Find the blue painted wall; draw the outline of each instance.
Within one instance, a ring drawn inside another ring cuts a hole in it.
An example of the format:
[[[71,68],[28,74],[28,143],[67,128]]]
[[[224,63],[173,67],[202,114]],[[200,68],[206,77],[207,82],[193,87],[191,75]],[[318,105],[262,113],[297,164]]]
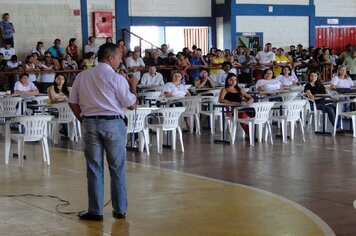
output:
[[[82,50],[84,53],[84,48],[88,43],[88,36],[89,38],[88,31],[88,15],[87,4],[87,0],[81,0],[80,2],[81,12],[82,36]]]

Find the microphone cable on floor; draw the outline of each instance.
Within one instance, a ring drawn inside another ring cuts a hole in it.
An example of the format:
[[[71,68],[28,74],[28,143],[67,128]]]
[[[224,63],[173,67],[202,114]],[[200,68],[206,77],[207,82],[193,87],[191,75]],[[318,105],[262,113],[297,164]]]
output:
[[[4,198],[8,198],[27,197],[46,198],[50,198],[59,200],[61,202],[55,206],[55,209],[56,213],[67,215],[76,214],[81,211],[72,212],[68,212],[60,210],[62,208],[70,206],[71,203],[70,202],[59,197],[54,195],[38,194],[32,194],[28,193],[24,194],[4,194],[0,193],[0,197]],[[104,206],[104,208],[111,202],[111,198]]]

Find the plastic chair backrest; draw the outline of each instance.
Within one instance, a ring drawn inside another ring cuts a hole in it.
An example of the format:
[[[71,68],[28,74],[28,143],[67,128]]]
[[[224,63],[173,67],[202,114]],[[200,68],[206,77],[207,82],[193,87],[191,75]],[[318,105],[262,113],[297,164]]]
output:
[[[154,113],[158,113],[162,114],[163,118],[163,129],[177,128],[179,125],[179,119],[180,115],[187,109],[184,107],[166,107],[168,108],[163,108],[155,110]]]
[[[22,98],[20,97],[7,97],[5,98],[1,98],[0,101],[0,114],[20,114],[21,112],[21,104]]]
[[[213,89],[211,90],[206,91],[198,94],[201,96],[202,95],[206,95],[219,96],[221,89]]]
[[[284,93],[280,94],[280,96],[282,99],[282,101],[289,101],[293,100],[298,96],[299,92],[286,92],[288,93]]]
[[[197,114],[200,112],[201,100],[203,99],[200,97],[188,97],[178,101],[183,102],[183,106],[186,108],[185,112],[187,112]]]
[[[301,112],[304,107],[305,106],[307,101],[305,100],[295,100],[293,101],[287,101],[282,103],[282,105],[286,110],[287,120],[298,120],[301,116]]]
[[[162,92],[160,91],[147,91],[149,92],[144,92],[143,95],[145,98],[146,99],[155,99],[161,96],[162,94]]]
[[[71,122],[75,119],[75,115],[74,114],[70,108],[67,102],[63,102],[61,103],[56,103],[52,105],[51,104],[51,108],[54,108],[58,110],[58,117],[57,119],[59,123],[66,123]]]
[[[267,122],[269,120],[270,116],[270,111],[271,109],[275,103],[273,102],[260,102],[256,103],[252,103],[249,107],[253,107],[255,111],[255,115],[254,120],[255,124]]]
[[[23,116],[12,119],[11,120],[10,122],[17,122],[21,124],[24,128],[24,137],[25,141],[36,141],[42,139],[42,138],[47,136],[47,128],[48,122],[54,117],[47,115],[38,115],[34,116]]]
[[[47,104],[49,101],[49,97],[45,95],[43,96],[37,96],[33,98],[33,101],[36,101],[38,105],[40,105]]]
[[[145,119],[147,116],[147,115],[151,113],[151,110],[149,109],[142,109],[138,108],[135,110],[130,110],[126,109],[125,108],[124,113],[127,118],[128,123],[127,126],[127,132],[129,133],[138,132],[142,131],[145,127]]]

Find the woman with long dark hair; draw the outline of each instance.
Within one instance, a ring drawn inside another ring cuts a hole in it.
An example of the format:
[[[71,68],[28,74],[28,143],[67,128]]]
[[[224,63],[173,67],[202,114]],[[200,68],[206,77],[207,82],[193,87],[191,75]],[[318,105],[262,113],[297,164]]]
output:
[[[66,79],[65,75],[61,73],[57,73],[55,76],[55,79],[52,85],[49,87],[48,92],[49,99],[51,103],[56,103],[63,102],[67,101],[69,97],[69,93],[70,93],[68,88]]]

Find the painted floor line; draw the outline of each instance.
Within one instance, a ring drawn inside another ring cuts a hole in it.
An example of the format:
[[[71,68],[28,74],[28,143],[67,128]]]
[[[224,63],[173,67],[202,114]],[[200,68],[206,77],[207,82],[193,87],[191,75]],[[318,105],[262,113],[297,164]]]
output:
[[[314,213],[308,209],[297,203],[284,197],[278,195],[267,191],[250,186],[240,184],[212,178],[207,177],[203,176],[170,169],[151,165],[147,164],[143,164],[135,162],[127,161],[128,162],[135,165],[140,165],[138,166],[149,168],[166,171],[197,178],[201,179],[215,182],[244,188],[256,191],[276,198],[289,205],[297,209],[305,214],[313,220],[321,229],[326,236],[335,236],[335,234],[328,224],[327,224],[318,216]],[[71,151],[83,153],[83,151],[73,150],[71,150]],[[61,149],[63,148],[59,148],[57,149]]]

